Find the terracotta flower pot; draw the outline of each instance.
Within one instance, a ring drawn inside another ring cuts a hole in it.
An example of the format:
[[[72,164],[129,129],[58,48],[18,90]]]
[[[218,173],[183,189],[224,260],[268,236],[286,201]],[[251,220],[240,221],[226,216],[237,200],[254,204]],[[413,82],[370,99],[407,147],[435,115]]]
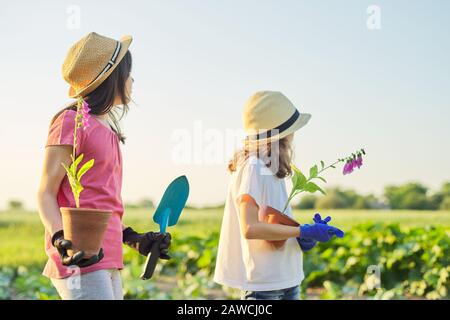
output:
[[[98,254],[99,251],[102,246],[102,243],[109,219],[112,214],[112,211],[94,209],[72,208],[61,207],[60,209],[62,216],[64,238],[72,242],[72,250],[68,250],[68,255],[71,256],[75,253],[81,250],[85,252],[85,257],[88,258]]]
[[[269,206],[265,207],[262,207],[259,213],[260,217],[260,221],[263,221],[272,224],[280,224],[290,226],[294,226],[298,227],[300,224],[285,214]],[[277,249],[283,247],[286,241],[287,240],[280,240],[278,241],[267,241],[270,243]]]

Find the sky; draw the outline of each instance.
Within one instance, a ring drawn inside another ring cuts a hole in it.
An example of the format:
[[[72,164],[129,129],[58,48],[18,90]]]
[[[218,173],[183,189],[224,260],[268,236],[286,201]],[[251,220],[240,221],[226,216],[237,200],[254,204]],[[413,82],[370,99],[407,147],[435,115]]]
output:
[[[126,34],[134,37],[130,50],[133,56],[133,101],[130,112],[122,122],[127,139],[122,149],[124,163],[123,198],[126,203],[148,198],[158,201],[169,182],[179,175],[186,174],[191,184],[190,204],[199,206],[219,204],[225,200],[228,181],[227,162],[237,145],[226,143],[228,134],[242,130],[241,112],[247,99],[258,90],[280,90],[302,111],[313,114],[310,123],[295,134],[295,164],[304,169],[321,160],[330,162],[364,146],[368,154],[363,167],[352,175],[344,177],[339,170],[327,173],[328,187],[338,185],[365,193],[381,194],[385,185],[417,181],[435,190],[445,181],[450,180],[450,76],[450,1],[360,0],[338,1],[262,0],[227,1],[197,0],[160,1],[14,1],[2,2],[0,10],[0,89],[3,121],[0,127],[1,168],[0,187],[0,209],[11,199],[22,199],[28,208],[36,208],[35,197],[41,173],[49,122],[53,115],[68,102],[68,87],[61,75],[62,62],[70,46],[91,31],[117,39]],[[192,155],[181,161],[176,155],[179,133],[188,134]]]

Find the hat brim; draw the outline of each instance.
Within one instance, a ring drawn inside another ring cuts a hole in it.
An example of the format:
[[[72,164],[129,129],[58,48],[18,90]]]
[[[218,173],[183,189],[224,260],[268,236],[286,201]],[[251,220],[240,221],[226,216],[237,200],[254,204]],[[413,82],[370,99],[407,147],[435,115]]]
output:
[[[295,132],[303,127],[308,123],[311,118],[311,114],[304,113],[300,113],[300,115],[296,121],[289,128],[278,134],[270,137],[271,138],[265,138],[257,140],[247,140],[251,143],[258,143],[258,144],[271,142],[279,140]]]
[[[128,35],[121,37],[120,41],[121,43],[121,48],[119,53],[117,57],[116,63],[101,77],[84,88],[80,91],[76,92],[76,90],[72,87],[70,87],[69,92],[69,97],[73,98],[80,97],[78,96],[84,97],[93,91],[100,86],[103,81],[108,78],[108,77],[115,69],[119,64],[124,57],[127,52],[132,41],[132,37]]]

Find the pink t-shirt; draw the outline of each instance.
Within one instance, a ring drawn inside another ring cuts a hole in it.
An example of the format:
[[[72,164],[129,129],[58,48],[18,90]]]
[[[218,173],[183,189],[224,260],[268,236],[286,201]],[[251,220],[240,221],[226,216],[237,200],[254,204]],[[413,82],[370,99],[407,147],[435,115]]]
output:
[[[103,242],[104,258],[98,263],[85,268],[81,268],[81,274],[104,269],[123,269],[122,240],[122,217],[124,210],[121,196],[122,176],[122,159],[118,137],[112,129],[108,128],[97,118],[90,116],[89,125],[86,129],[77,129],[77,157],[81,152],[85,155],[79,167],[91,159],[95,159],[94,165],[81,179],[84,188],[80,196],[80,207],[111,210],[113,213],[109,221]],[[57,145],[73,145],[74,119],[77,111],[71,110],[66,110],[55,121],[50,128],[46,147]],[[65,278],[71,275],[74,271],[62,265],[58,252],[51,244],[51,236],[46,230],[45,237],[46,252],[49,258],[42,275],[52,278]],[[57,201],[60,207],[75,207],[75,203],[67,176],[61,182],[57,197]]]

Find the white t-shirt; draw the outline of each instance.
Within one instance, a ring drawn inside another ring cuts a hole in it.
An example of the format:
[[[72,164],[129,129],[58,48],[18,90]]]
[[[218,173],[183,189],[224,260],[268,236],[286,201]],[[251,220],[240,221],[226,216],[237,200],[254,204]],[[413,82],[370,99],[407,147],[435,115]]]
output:
[[[241,232],[238,198],[246,193],[255,200],[259,207],[270,206],[282,212],[288,198],[286,190],[285,180],[277,178],[264,164],[261,160],[255,157],[251,157],[231,175],[222,224],[214,278],[214,282],[230,287],[248,291],[265,291],[285,289],[299,285],[304,278],[302,252],[295,238],[288,239],[283,247],[279,249],[275,248],[265,240],[246,239]],[[291,207],[286,210],[287,215],[292,217]]]

